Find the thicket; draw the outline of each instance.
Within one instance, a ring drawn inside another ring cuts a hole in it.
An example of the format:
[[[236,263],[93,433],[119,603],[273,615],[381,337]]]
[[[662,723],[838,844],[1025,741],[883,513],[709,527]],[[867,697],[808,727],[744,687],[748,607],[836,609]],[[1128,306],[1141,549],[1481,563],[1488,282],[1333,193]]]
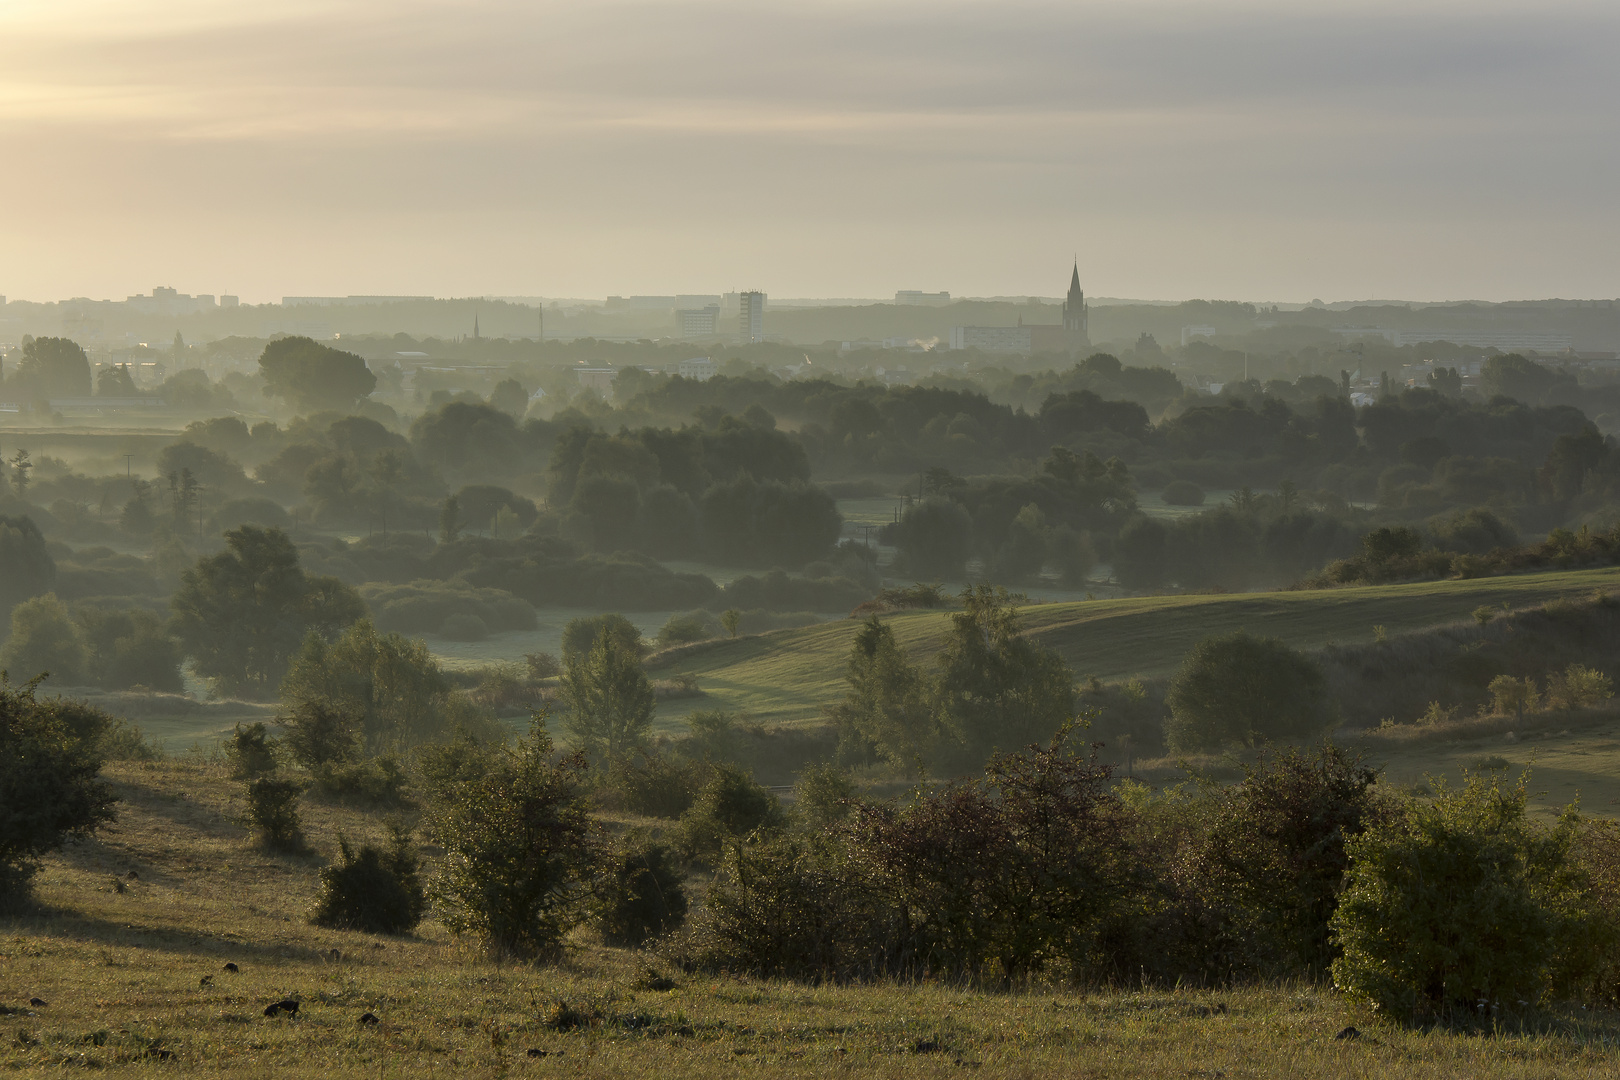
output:
[[[981,778],[918,789],[896,803],[876,804],[847,794],[799,830],[756,834],[727,844],[706,900],[670,953],[690,968],[812,980],[947,978],[1006,986],[1042,979],[1084,984],[1115,981],[1202,985],[1331,975],[1340,989],[1405,1018],[1439,1014],[1495,1018],[1560,995],[1602,1001],[1611,992],[1620,948],[1620,905],[1611,832],[1582,825],[1571,810],[1552,828],[1525,819],[1523,783],[1512,793],[1472,780],[1462,791],[1416,801],[1381,790],[1371,769],[1336,747],[1265,755],[1229,788],[1202,779],[1157,793],[1133,782],[1116,783],[1108,765],[1072,749],[1072,727],[1043,747],[993,757]]]
[[[102,762],[99,740],[114,722],[105,713],[70,702],[40,702],[35,697],[35,683],[13,685],[0,673],[0,907],[14,905],[25,896],[40,857],[73,838],[86,836],[114,818],[115,795],[99,774]]]
[[[387,847],[364,843],[357,852],[344,837],[339,836],[340,862],[321,869],[320,892],[309,920],[317,925],[373,933],[403,935],[416,928],[427,908],[427,900],[420,874],[420,862],[407,831],[395,823]]]

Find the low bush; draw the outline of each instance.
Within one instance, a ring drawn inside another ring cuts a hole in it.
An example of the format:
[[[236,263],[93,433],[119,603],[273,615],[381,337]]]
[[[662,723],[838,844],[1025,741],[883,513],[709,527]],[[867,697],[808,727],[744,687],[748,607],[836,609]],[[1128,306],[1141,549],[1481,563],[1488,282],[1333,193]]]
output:
[[[405,790],[407,776],[399,759],[389,754],[380,757],[358,762],[331,762],[318,766],[314,771],[313,783],[316,790],[328,797],[371,806],[388,807],[402,806],[409,802]]]
[[[677,819],[691,807],[703,786],[706,772],[701,764],[652,753],[611,762],[602,792],[602,803],[636,814],[673,820]]]
[[[598,919],[605,941],[611,945],[639,946],[678,929],[685,920],[688,905],[682,877],[669,847],[659,844],[649,844],[618,853],[609,861],[601,888],[604,894]]]
[[[690,807],[680,818],[679,847],[687,858],[713,858],[719,854],[723,844],[759,832],[769,833],[779,831],[786,825],[786,816],[777,797],[738,768],[725,764],[716,764]]]
[[[538,717],[529,738],[516,753],[497,754],[485,759],[483,772],[443,789],[446,797],[434,809],[431,828],[446,851],[430,889],[439,917],[452,932],[474,936],[492,954],[544,958],[557,956],[566,933],[586,917],[591,880],[601,862],[602,837],[589,818],[581,784],[588,768],[581,755],[554,762],[552,741]]]
[[[301,816],[297,805],[305,784],[292,779],[270,775],[262,775],[247,784],[247,803],[246,824],[257,833],[261,844],[268,849],[286,852],[302,852],[305,848]]]
[[[101,756],[93,738],[84,738],[68,723],[65,711],[35,700],[33,683],[14,687],[0,674],[0,908],[16,902],[25,895],[39,858],[70,838],[86,836],[114,818],[112,789],[100,778]]]
[[[237,779],[250,779],[274,772],[277,767],[275,753],[276,743],[268,737],[266,725],[262,722],[255,722],[248,725],[236,724],[234,731],[226,746],[226,755],[232,767],[231,776]]]
[[[1613,697],[1613,682],[1608,676],[1595,669],[1572,663],[1563,672],[1550,677],[1547,694],[1549,702],[1555,708],[1571,709],[1597,706]]]
[[[320,875],[320,893],[309,921],[319,926],[392,935],[408,934],[419,923],[428,906],[419,871],[420,864],[407,832],[395,824],[387,848],[366,844],[356,852],[344,837],[339,837],[341,863],[323,868]]]
[[[537,624],[535,608],[529,602],[503,589],[474,587],[456,582],[417,580],[405,585],[368,584],[361,587],[360,592],[370,607],[378,630],[412,634],[436,632],[456,640],[481,640],[481,637],[458,637],[449,630],[473,627],[473,619],[484,626],[483,634],[513,630],[533,630]]]
[[[1527,790],[1523,777],[1514,789],[1471,775],[1460,789],[1441,788],[1433,801],[1411,802],[1401,816],[1348,841],[1350,864],[1346,888],[1331,922],[1343,954],[1331,965],[1334,984],[1350,996],[1400,1018],[1459,1012],[1478,1015],[1479,1009],[1538,1002],[1591,970],[1592,960],[1606,956],[1614,943],[1612,930],[1587,911],[1587,883],[1573,856],[1579,819],[1569,810],[1552,829],[1537,828],[1526,816]]]
[[[362,719],[353,711],[324,701],[306,700],[298,703],[281,720],[284,730],[282,742],[296,763],[308,769],[315,770],[325,766],[350,762],[359,756],[361,745],[360,727]]]

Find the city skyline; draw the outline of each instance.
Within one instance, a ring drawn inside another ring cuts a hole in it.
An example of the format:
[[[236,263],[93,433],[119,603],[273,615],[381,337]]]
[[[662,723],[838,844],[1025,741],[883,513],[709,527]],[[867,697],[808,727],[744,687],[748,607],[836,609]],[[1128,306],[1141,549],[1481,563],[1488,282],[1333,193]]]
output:
[[[0,292],[17,299],[122,298],[161,283],[263,303],[285,295],[600,296],[762,288],[776,297],[887,297],[898,289],[947,289],[955,296],[1051,295],[1052,267],[1076,252],[1088,294],[1161,300],[1201,297],[1295,303],[1393,296],[1418,301],[1620,296],[1620,212],[1609,195],[1620,172],[1615,54],[1620,18],[1610,5],[1561,0],[1529,10],[1514,4],[1091,3],[815,5],[672,2],[600,4],[298,2],[263,11],[180,0],[21,2],[0,8],[0,140],[13,167],[0,171]]]

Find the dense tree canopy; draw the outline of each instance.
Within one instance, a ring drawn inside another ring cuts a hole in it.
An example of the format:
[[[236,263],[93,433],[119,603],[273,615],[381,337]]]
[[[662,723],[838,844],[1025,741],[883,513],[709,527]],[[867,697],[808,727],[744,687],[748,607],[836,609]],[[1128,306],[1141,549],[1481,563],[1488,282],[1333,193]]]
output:
[[[331,578],[308,578],[300,567],[298,552],[283,531],[244,525],[225,534],[227,551],[203,559],[183,575],[181,587],[172,599],[175,632],[199,674],[214,681],[216,692],[267,696],[276,691],[291,659],[311,630],[328,639],[364,615],[364,605],[354,590]]]
[[[267,392],[288,401],[298,408],[311,411],[322,409],[347,409],[371,393],[376,388],[376,378],[360,356],[318,343],[307,337],[287,337],[267,343],[259,362]]]
[[[70,339],[57,337],[42,337],[25,342],[16,370],[7,381],[8,386],[42,397],[89,397],[91,393],[91,371],[88,358],[82,347]]]

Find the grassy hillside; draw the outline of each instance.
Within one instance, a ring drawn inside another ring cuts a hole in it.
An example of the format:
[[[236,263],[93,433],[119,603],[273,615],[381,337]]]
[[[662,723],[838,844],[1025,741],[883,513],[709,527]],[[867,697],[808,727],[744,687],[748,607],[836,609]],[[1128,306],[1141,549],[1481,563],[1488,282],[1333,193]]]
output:
[[[1370,641],[1378,624],[1394,635],[1467,619],[1478,606],[1528,606],[1565,596],[1620,586],[1620,567],[1478,579],[1352,588],[1337,590],[1135,598],[1032,605],[1024,610],[1024,626],[1039,642],[1057,650],[1079,677],[1095,675],[1105,680],[1170,675],[1193,644],[1206,636],[1238,630],[1278,637],[1300,648]],[[843,694],[843,669],[858,621],[842,620],[810,627],[702,645],[676,655],[658,669],[660,677],[687,673],[696,677],[709,698],[671,704],[660,710],[660,725],[671,731],[692,707],[739,709],[764,722],[801,723],[818,719],[824,707]],[[891,616],[897,635],[916,658],[927,660],[939,651],[950,622],[948,612],[909,612]]]
[[[653,956],[604,948],[583,931],[572,940],[568,962],[551,968],[492,963],[453,940],[431,919],[410,939],[322,930],[306,923],[322,862],[334,854],[337,830],[357,839],[380,834],[380,821],[338,806],[310,804],[305,822],[319,853],[309,857],[270,855],[253,848],[234,819],[238,786],[217,763],[170,761],[108,769],[123,800],[117,825],[49,860],[38,882],[39,909],[0,918],[0,1069],[178,1069],[197,1076],[577,1076],[609,1077],[816,1076],[1040,1076],[1543,1077],[1612,1075],[1620,1065],[1620,1018],[1573,1008],[1541,1011],[1484,1039],[1467,1030],[1386,1025],[1322,986],[1292,985],[1217,991],[1120,988],[1080,993],[1058,985],[997,994],[948,985],[835,987],[670,973],[674,986],[654,991],[641,980]],[[297,1019],[263,1017],[264,1006],[288,996],[301,1001]],[[586,1022],[572,1027],[550,1022],[564,1003]],[[1336,1041],[1333,1034],[1353,1023],[1360,1038]],[[381,1021],[371,1028],[356,1022],[368,1011]]]

